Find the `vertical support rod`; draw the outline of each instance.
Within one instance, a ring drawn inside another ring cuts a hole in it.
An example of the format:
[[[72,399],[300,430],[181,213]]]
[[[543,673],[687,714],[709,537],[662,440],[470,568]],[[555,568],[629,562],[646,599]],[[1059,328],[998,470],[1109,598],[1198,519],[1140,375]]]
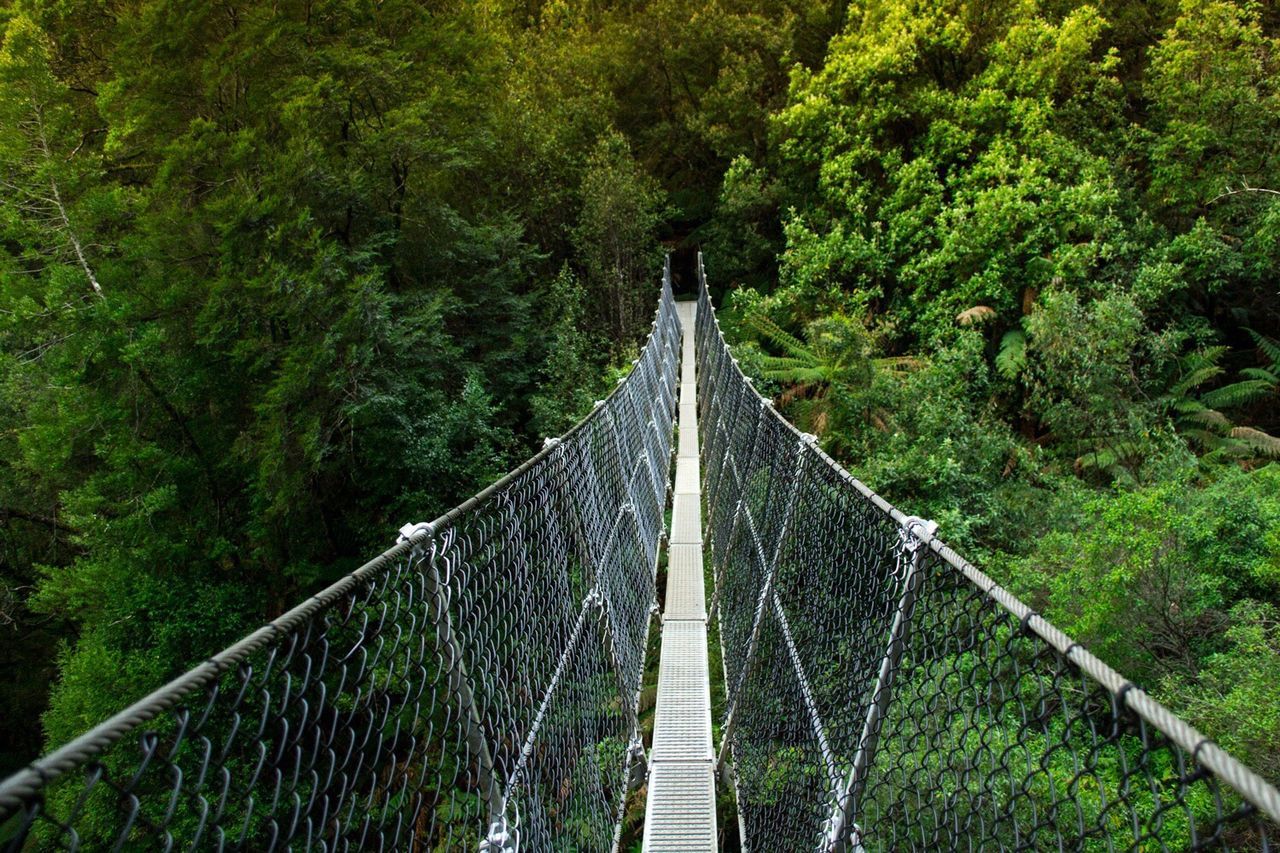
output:
[[[429,546],[427,571],[423,573],[430,605],[430,615],[441,643],[447,651],[448,689],[458,708],[460,719],[465,720],[467,749],[477,757],[480,795],[488,813],[488,825],[492,827],[503,820],[505,805],[501,786],[498,781],[492,756],[467,672],[461,643],[454,630],[448,607],[448,599],[440,577],[438,562],[439,541],[431,524],[407,525],[401,531],[401,539],[407,539],[423,531],[429,532],[429,540],[416,548],[421,553]]]
[[[823,849],[829,853],[850,850],[849,839],[855,825],[857,804],[864,791],[877,746],[882,722],[890,703],[893,685],[906,644],[906,634],[923,579],[921,570],[927,545],[937,529],[936,523],[912,516],[903,521],[902,540],[902,555],[909,563],[897,609],[890,627],[889,638],[879,671],[856,754],[843,790],[835,792],[832,815],[829,820]]]
[[[736,720],[736,713],[739,699],[754,662],[768,600],[771,596],[783,547],[787,537],[800,485],[808,459],[805,448],[815,440],[814,436],[806,435],[797,443],[797,465],[795,477],[789,493],[773,555],[758,600],[751,633],[741,669],[737,676],[737,682],[731,695],[727,695],[729,707],[723,729],[721,746],[717,759],[717,770],[723,773],[725,768]],[[731,687],[726,684],[726,692]]]
[[[740,518],[744,511],[746,498],[744,482],[731,451],[732,442],[726,437],[726,450],[720,468],[720,475],[732,465],[734,479],[737,483],[739,495],[731,521],[723,555],[714,550],[714,539],[712,539],[713,579],[712,599],[708,607],[707,624],[710,625],[717,612],[721,597],[723,578]],[[749,458],[755,452],[755,445],[761,429],[766,410],[769,406],[769,401],[763,399],[745,456]],[[709,515],[713,514],[717,499],[713,496],[708,499]]]
[[[710,373],[704,372],[696,375],[702,376],[704,382],[710,377],[710,387],[705,392],[705,403],[698,403],[698,415],[699,427],[708,440],[700,443],[700,463],[709,467],[720,452],[719,442],[723,433],[725,442],[731,437],[730,433],[725,432],[722,414],[725,406],[724,394],[717,389],[723,384],[719,375],[726,362],[720,361]],[[708,493],[708,500],[713,500],[714,490]]]

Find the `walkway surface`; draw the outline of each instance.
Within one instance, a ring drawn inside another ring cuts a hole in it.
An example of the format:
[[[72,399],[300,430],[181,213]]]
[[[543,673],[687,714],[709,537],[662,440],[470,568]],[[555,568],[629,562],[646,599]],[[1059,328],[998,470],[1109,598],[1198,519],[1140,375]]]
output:
[[[717,839],[708,667],[695,372],[694,327],[696,303],[686,302],[677,305],[683,329],[678,449],[667,572],[654,739],[650,757],[644,841],[644,851],[715,851]]]

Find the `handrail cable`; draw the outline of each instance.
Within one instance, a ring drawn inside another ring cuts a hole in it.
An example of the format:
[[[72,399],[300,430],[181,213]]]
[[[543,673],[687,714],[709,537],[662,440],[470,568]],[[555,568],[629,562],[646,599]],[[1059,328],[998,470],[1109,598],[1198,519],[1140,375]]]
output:
[[[699,414],[708,497],[705,523],[715,579],[709,621],[717,619],[727,680],[720,755],[729,763],[747,850],[949,849],[999,847],[1078,849],[1270,848],[1280,822],[1280,791],[999,586],[937,537],[934,523],[906,515],[857,480],[761,397],[729,351],[713,307],[700,255],[697,330]],[[769,548],[780,557],[766,565]]]
[[[475,846],[497,851],[565,845],[604,850],[616,844],[634,763],[642,760],[637,715],[669,482],[681,331],[666,269],[651,331],[630,373],[586,417],[505,476],[430,523],[405,525],[396,544],[358,569],[107,720],[0,782],[0,849],[118,849],[145,846],[348,849]]]

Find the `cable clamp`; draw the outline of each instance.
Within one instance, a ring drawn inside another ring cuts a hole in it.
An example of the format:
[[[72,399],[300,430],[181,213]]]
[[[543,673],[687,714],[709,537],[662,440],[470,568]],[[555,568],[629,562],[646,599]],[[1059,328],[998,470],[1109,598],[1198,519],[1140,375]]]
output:
[[[491,824],[486,838],[481,843],[479,848],[482,853],[517,853],[519,845],[519,832],[509,827],[506,817],[502,816]]]
[[[905,550],[913,554],[934,538],[939,525],[934,521],[917,516],[910,516],[903,521],[899,536]]]
[[[418,523],[407,523],[400,528],[397,543],[414,542],[414,552],[420,552],[427,541],[434,536],[434,528],[430,522],[422,522]]]
[[[824,829],[825,842],[822,849],[828,853],[866,853],[862,843],[863,831],[858,823],[845,823],[844,812],[838,803],[833,809]]]
[[[646,781],[648,774],[647,756],[644,747],[643,741],[638,732],[632,734],[628,752],[630,760],[628,778],[628,789],[635,789]]]

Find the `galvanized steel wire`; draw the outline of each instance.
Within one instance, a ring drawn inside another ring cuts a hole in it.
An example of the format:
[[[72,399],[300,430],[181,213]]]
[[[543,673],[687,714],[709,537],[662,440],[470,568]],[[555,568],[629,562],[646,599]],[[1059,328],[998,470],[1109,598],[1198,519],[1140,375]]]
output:
[[[736,792],[744,848],[752,851],[957,849],[1098,850],[1269,849],[1276,839],[1280,800],[1277,790],[1013,597],[936,538],[933,524],[905,516],[861,484],[776,413],[740,370],[721,334],[703,275],[697,313],[698,395],[707,532],[714,586],[711,610],[722,643],[726,700],[720,754]]]
[[[352,574],[97,727],[0,783],[0,848],[9,849],[245,849],[249,850],[556,849],[604,850],[616,845],[629,783],[644,772],[636,719],[669,481],[681,331],[666,275],[652,332],[627,379],[582,422],[503,479],[432,523],[405,526],[399,543]]]
[[[667,276],[647,345],[627,379],[580,424],[496,484],[432,523],[406,526],[397,545],[352,574],[0,785],[0,847],[24,849],[609,849],[617,845],[628,786],[645,775],[637,713],[668,487],[680,332]],[[714,586],[709,610],[722,644],[726,700],[721,740],[747,849],[1270,849],[1280,815],[1278,791],[1040,617],[946,546],[924,520],[908,518],[853,478],[775,412],[737,367],[720,331],[703,278],[697,317],[697,372],[706,540]]]

